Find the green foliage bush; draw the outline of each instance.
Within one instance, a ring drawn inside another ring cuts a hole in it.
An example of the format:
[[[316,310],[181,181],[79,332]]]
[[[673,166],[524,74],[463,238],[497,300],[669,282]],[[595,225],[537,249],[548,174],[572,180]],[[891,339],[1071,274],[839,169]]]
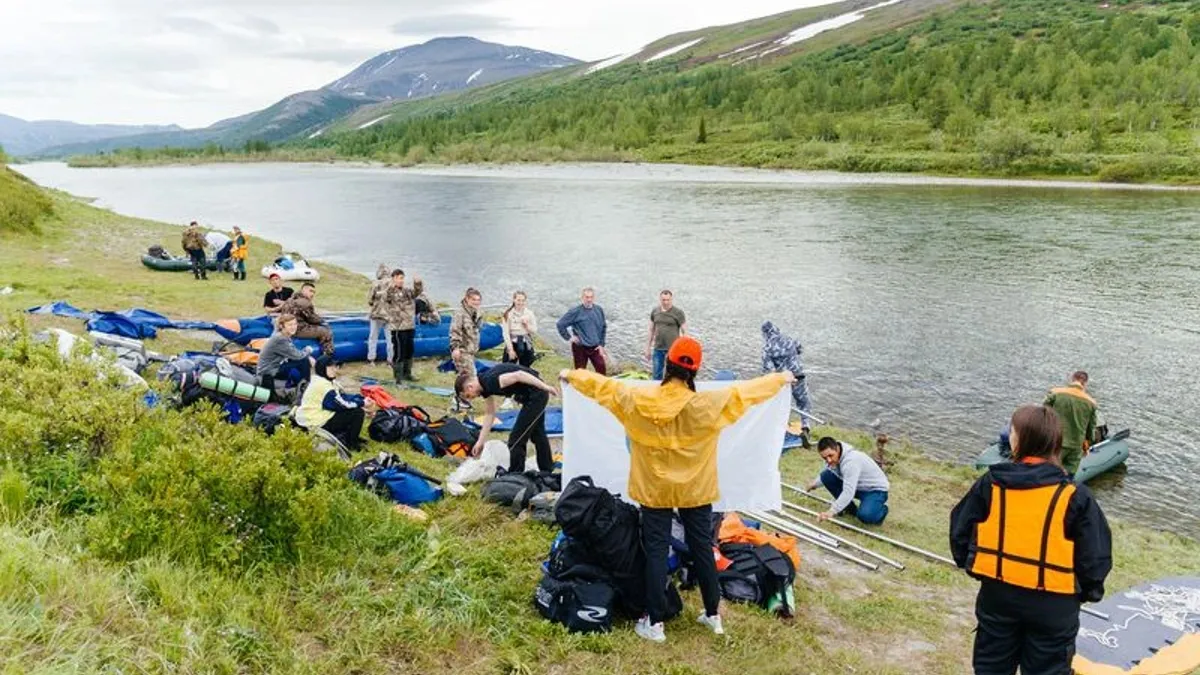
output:
[[[49,198],[34,184],[24,177],[9,169],[0,160],[0,233],[11,232],[37,232],[38,222],[53,214],[53,205]]]
[[[126,561],[154,554],[220,568],[240,568],[313,559],[339,560],[357,551],[405,548],[420,531],[390,512],[386,503],[354,485],[346,478],[346,466],[330,454],[316,454],[307,435],[288,428],[269,438],[248,424],[228,425],[214,409],[194,408],[178,412],[162,406],[147,409],[136,392],[121,389],[116,378],[83,359],[61,360],[51,344],[35,344],[22,328],[7,329],[18,337],[0,345],[0,467],[0,507],[5,513],[40,506],[80,520],[88,549],[103,558]]]

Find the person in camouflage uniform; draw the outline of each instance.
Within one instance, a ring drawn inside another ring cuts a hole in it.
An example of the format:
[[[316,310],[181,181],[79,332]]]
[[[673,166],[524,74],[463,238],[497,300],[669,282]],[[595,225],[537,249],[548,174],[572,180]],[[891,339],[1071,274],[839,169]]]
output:
[[[474,288],[468,288],[458,310],[454,313],[449,331],[451,355],[459,374],[466,373],[472,375],[476,374],[475,356],[479,349],[482,315],[479,309],[482,302],[481,293]]]
[[[1089,375],[1083,371],[1077,371],[1072,375],[1071,382],[1066,386],[1052,389],[1044,400],[1044,405],[1054,410],[1059,418],[1063,433],[1061,458],[1063,467],[1070,476],[1075,476],[1083,457],[1092,443],[1097,424],[1097,402],[1085,391]]]
[[[207,280],[205,249],[205,242],[204,237],[196,221],[192,221],[183,233],[181,243],[183,249],[190,259],[193,273],[196,280]]]
[[[380,333],[383,332],[386,346],[386,359],[388,364],[394,364],[394,351],[388,327],[387,293],[391,285],[390,275],[391,271],[386,265],[382,264],[377,268],[376,280],[372,285],[368,294],[367,303],[369,310],[369,326],[367,356],[368,364],[375,364],[378,349],[377,345]]]
[[[302,286],[299,293],[293,296],[282,305],[281,313],[293,315],[297,318],[299,326],[293,337],[300,339],[311,339],[319,341],[323,354],[332,355],[334,351],[332,331],[325,321],[316,311],[313,302],[316,292],[315,285],[306,282]]]
[[[396,269],[391,274],[391,285],[386,291],[385,304],[394,357],[393,366],[393,373],[398,384],[406,380],[413,381],[412,366],[413,362],[416,314],[416,299],[423,293],[424,287],[421,279],[414,276],[412,288],[405,288],[405,275],[402,269]]]

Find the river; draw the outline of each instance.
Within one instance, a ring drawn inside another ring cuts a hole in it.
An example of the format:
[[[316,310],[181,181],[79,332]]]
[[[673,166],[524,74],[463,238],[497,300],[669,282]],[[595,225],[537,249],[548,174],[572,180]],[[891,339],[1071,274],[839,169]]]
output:
[[[16,167],[40,183],[91,198],[122,213],[180,223],[193,219],[225,229],[235,224],[307,255],[368,274],[382,261],[422,276],[436,299],[453,302],[469,284],[481,288],[488,304],[503,302],[514,289],[525,289],[548,337],[554,319],[577,300],[579,287],[593,285],[610,318],[611,349],[626,360],[641,357],[649,312],[661,288],[672,288],[693,329],[706,343],[708,363],[749,375],[758,373],[761,322],[769,318],[803,342],[816,414],[838,424],[876,428],[909,439],[941,458],[967,462],[983,448],[1018,403],[1035,402],[1077,368],[1090,371],[1093,391],[1113,429],[1133,427],[1132,454],[1127,466],[1093,483],[1107,511],[1167,529],[1200,534],[1200,475],[1193,424],[1200,416],[1195,380],[1200,371],[1200,193],[1114,189],[1057,185],[659,166],[589,165],[398,170],[363,166],[248,165],[115,169],[70,169],[61,164],[33,164]]]

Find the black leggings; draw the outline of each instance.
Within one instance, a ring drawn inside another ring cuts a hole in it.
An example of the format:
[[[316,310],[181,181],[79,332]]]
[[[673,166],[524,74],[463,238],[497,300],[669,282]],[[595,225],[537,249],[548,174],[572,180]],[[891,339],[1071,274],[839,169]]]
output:
[[[395,362],[398,363],[414,359],[414,349],[415,329],[406,329],[404,330],[395,330],[391,331],[391,337],[393,348],[393,357]]]
[[[516,355],[516,359],[510,359],[507,350],[504,351],[503,358],[503,363],[517,363],[522,366],[530,367],[534,361],[535,353],[531,340],[527,337],[520,336],[512,339],[511,344]]]
[[[670,549],[671,525],[675,509],[641,507],[642,542],[646,560],[646,600],[647,610],[651,623],[663,622],[667,611],[666,588],[668,577],[668,556]],[[711,505],[677,509],[685,531],[685,539],[692,558],[706,613],[710,617],[718,613],[720,594],[713,551],[713,522]]]
[[[321,427],[331,433],[350,449],[356,449],[361,443],[361,431],[365,418],[365,412],[363,407],[339,410]]]
[[[509,437],[508,444],[510,451],[509,472],[521,472],[525,471],[527,442],[532,439],[535,449],[538,468],[542,471],[551,471],[553,467],[553,456],[545,426],[544,414],[549,400],[549,394],[542,390],[537,390],[528,395],[521,408]]]

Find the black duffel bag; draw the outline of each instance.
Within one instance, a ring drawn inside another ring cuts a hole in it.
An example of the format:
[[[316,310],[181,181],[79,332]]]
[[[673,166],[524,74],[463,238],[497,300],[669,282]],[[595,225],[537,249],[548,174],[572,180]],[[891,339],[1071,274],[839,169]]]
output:
[[[579,541],[606,570],[617,577],[627,577],[640,573],[643,563],[640,541],[640,522],[638,509],[603,489],[596,487],[589,475],[573,478],[558,498],[555,509],[556,520],[566,535]]]
[[[561,475],[553,473],[531,470],[521,473],[502,472],[481,488],[481,497],[486,501],[505,506],[511,506],[516,512],[525,509],[534,496],[543,492],[557,492],[561,483]]]
[[[547,619],[566,626],[570,632],[584,633],[607,632],[611,630],[614,599],[616,594],[614,588],[606,581],[580,578],[560,579],[545,575],[534,593],[534,603],[539,612]]]
[[[377,411],[368,427],[368,435],[373,441],[392,443],[412,439],[426,431],[426,424],[417,416],[406,411],[389,408],[384,408]]]

